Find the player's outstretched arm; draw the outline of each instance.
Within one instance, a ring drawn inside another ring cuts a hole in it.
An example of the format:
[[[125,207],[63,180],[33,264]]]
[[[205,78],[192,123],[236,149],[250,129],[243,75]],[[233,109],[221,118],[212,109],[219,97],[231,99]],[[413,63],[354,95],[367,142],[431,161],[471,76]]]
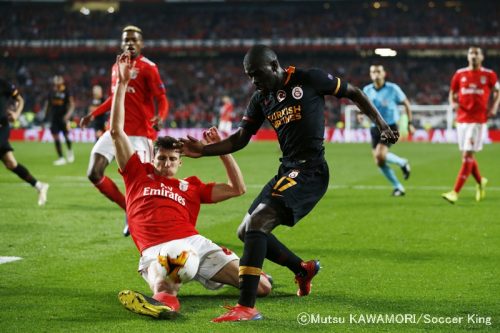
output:
[[[227,183],[218,183],[213,187],[212,194],[212,202],[219,202],[234,197],[242,195],[246,192],[246,186],[240,169],[236,161],[232,155],[229,154],[220,156],[227,173],[228,179]],[[221,138],[216,127],[212,127],[204,133],[204,139],[209,144],[213,144],[221,141]]]
[[[413,122],[413,114],[412,114],[410,101],[409,101],[407,97],[404,101],[403,99],[403,104],[408,121],[408,130],[410,134],[413,134],[415,132],[415,128]]]
[[[381,140],[391,143],[397,142],[400,134],[396,131],[392,131],[375,107],[366,95],[357,87],[348,84],[347,89],[345,96],[355,103],[357,105],[361,112],[368,116],[377,126],[381,133]]]
[[[452,109],[452,111],[456,111],[458,108],[458,96],[456,92],[450,89],[448,99],[450,105]]]
[[[127,53],[122,53],[117,59],[119,78],[117,84],[115,93],[113,96],[110,119],[111,125],[110,133],[112,137],[116,152],[116,158],[119,168],[123,171],[131,156],[134,154],[134,150],[130,141],[124,130],[125,108],[124,103],[125,95],[133,66],[130,61],[130,55]]]
[[[19,92],[14,98],[15,99],[14,110],[9,112],[8,113],[8,120],[10,121],[14,121],[18,119],[24,107],[24,99]]]
[[[252,135],[250,132],[240,127],[237,131],[225,139],[213,144],[206,144],[190,136],[187,138],[181,138],[182,147],[181,148],[184,155],[189,157],[196,158],[204,156],[217,156],[229,154],[244,148],[248,143]]]
[[[500,92],[499,83],[497,82],[498,83],[494,86],[493,95],[493,101],[490,109],[488,113],[488,116],[491,117],[495,117],[499,107],[500,103]]]
[[[92,109],[86,116],[82,117],[81,121],[80,122],[80,127],[84,128],[96,117],[110,110],[112,103],[112,96],[109,96],[103,103],[97,107]]]
[[[64,114],[64,119],[66,122],[70,120],[71,116],[74,112],[75,108],[75,103],[74,98],[75,97],[71,96],[69,98],[69,103],[67,111],[65,115]]]

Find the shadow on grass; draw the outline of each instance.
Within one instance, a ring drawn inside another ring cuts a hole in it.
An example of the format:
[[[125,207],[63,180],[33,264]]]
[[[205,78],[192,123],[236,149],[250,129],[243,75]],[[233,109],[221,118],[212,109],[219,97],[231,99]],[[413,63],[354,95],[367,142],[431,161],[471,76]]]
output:
[[[485,255],[481,254],[461,253],[452,252],[424,251],[395,250],[375,248],[333,248],[326,246],[318,246],[312,243],[313,247],[304,248],[298,247],[293,247],[292,250],[304,258],[333,258],[338,259],[344,257],[364,259],[368,258],[372,259],[385,260],[400,263],[413,263],[433,261],[455,261],[457,260],[470,263],[485,262],[490,262],[495,264],[500,262],[500,254]],[[224,243],[224,246],[231,249],[237,253],[242,252],[242,243]]]

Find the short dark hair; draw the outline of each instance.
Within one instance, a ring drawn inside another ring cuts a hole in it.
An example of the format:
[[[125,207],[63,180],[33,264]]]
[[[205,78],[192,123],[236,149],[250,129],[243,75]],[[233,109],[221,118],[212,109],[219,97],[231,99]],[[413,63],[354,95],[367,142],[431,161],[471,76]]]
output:
[[[265,45],[261,44],[258,44],[251,47],[246,54],[244,58],[244,61],[255,61],[255,59],[262,60],[266,62],[270,62],[279,60],[275,52],[269,47]]]
[[[162,137],[158,137],[156,141],[154,143],[154,153],[156,154],[159,149],[161,148],[169,150],[177,150],[179,149],[175,146],[180,142],[178,140],[172,137],[168,136],[164,136]]]

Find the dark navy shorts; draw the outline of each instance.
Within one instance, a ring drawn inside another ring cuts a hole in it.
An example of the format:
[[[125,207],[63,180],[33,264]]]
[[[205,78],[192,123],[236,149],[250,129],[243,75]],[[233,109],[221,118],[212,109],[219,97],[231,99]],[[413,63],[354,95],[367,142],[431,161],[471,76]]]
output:
[[[268,204],[278,211],[281,224],[291,226],[295,225],[298,221],[308,214],[320,200],[328,189],[329,179],[329,169],[326,160],[322,159],[301,164],[287,163],[282,163],[279,168],[277,175],[272,178],[264,187],[252,204],[248,212],[250,215],[255,210],[260,203]]]

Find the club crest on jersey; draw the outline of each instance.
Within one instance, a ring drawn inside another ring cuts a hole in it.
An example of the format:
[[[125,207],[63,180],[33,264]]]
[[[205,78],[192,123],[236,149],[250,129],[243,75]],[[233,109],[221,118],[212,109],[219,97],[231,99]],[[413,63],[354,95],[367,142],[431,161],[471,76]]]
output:
[[[299,172],[299,170],[293,170],[289,173],[288,177],[294,179],[292,178],[296,178],[298,176]]]
[[[138,70],[139,69],[135,68],[131,71],[131,79],[136,79],[138,75]]]
[[[179,180],[179,189],[184,192],[186,192],[188,190],[189,184],[187,181],[183,180]]]
[[[485,83],[486,85],[487,80],[488,79],[484,76],[481,76],[480,79],[480,83],[484,85]]]
[[[461,82],[466,82],[467,80],[467,78],[466,77],[462,77],[461,80]]]
[[[303,96],[303,91],[301,87],[297,86],[292,89],[292,97],[297,100],[301,99]]]
[[[286,97],[286,92],[283,90],[278,90],[277,93],[277,98],[278,102],[279,102],[283,101]]]

